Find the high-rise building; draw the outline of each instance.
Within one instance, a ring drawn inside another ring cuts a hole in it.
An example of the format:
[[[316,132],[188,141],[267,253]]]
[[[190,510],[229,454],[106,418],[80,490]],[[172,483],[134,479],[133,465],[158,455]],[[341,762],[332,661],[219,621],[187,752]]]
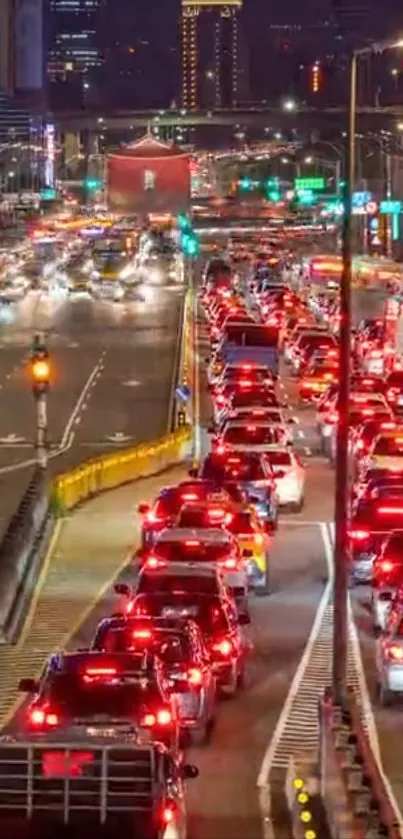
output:
[[[46,68],[50,106],[57,108],[81,107],[90,101],[95,103],[98,97],[97,83],[103,63],[102,43],[99,34],[100,28],[100,20],[104,6],[104,0],[49,0],[48,41]]]
[[[238,40],[239,13],[243,0],[182,0],[181,17],[182,41],[181,45],[182,57],[182,104],[185,109],[231,107],[238,103]]]

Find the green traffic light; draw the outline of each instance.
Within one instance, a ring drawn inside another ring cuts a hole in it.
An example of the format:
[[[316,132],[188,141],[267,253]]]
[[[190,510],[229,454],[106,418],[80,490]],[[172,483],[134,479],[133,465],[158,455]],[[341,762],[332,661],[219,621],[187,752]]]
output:
[[[252,181],[248,178],[244,177],[246,178],[242,178],[239,182],[239,185],[242,190],[250,190],[252,186]]]
[[[100,179],[92,178],[86,178],[84,182],[87,189],[92,190],[93,190],[97,189],[101,187],[102,183]]]
[[[179,214],[177,218],[177,226],[182,230],[189,229],[190,227],[190,221],[187,215],[185,214]]]

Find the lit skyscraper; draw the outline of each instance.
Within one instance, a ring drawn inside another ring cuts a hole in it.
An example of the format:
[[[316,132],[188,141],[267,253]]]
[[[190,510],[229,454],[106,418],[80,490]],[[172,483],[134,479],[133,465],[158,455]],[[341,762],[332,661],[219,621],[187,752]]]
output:
[[[242,5],[242,0],[230,0],[226,3],[221,0],[182,0],[181,17],[182,39],[182,107],[192,110],[205,107],[231,107],[238,102],[238,39],[239,11]]]
[[[98,33],[100,28],[100,15],[104,5],[104,0],[49,0],[49,31],[46,69],[51,103],[55,106],[81,105],[88,97],[88,92],[103,63],[103,53]]]

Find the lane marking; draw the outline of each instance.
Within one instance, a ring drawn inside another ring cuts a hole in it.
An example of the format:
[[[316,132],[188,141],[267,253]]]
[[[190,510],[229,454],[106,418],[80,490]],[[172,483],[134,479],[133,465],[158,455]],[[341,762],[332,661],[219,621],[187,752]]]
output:
[[[59,450],[65,450],[71,447],[72,441],[69,440],[76,417],[84,407],[86,407],[85,401],[88,393],[96,379],[99,377],[103,368],[101,365],[101,360],[104,356],[104,351],[100,356],[89,376],[79,396],[67,423],[61,440]]]
[[[45,581],[48,573],[50,563],[52,559],[56,545],[59,539],[64,521],[64,519],[57,519],[54,528],[50,542],[46,553],[38,579],[36,583],[29,608],[25,619],[23,628],[18,643],[18,647],[23,646],[27,638],[42,590]]]
[[[307,643],[294,676],[292,683],[279,717],[272,737],[265,752],[257,780],[257,786],[262,791],[270,791],[269,776],[288,723],[292,707],[304,679],[315,644],[319,635],[323,620],[330,601],[330,596],[333,583],[333,574],[332,551],[330,540],[326,523],[320,521],[319,526],[324,547],[324,553],[327,569],[328,579],[321,597]]]

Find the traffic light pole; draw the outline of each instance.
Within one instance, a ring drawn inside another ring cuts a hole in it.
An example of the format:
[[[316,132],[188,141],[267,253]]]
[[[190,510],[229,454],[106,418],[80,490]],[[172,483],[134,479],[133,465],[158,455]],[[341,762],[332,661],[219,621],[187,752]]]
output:
[[[46,392],[35,395],[36,405],[36,449],[37,465],[42,469],[46,469],[48,464],[47,433],[47,399]]]

